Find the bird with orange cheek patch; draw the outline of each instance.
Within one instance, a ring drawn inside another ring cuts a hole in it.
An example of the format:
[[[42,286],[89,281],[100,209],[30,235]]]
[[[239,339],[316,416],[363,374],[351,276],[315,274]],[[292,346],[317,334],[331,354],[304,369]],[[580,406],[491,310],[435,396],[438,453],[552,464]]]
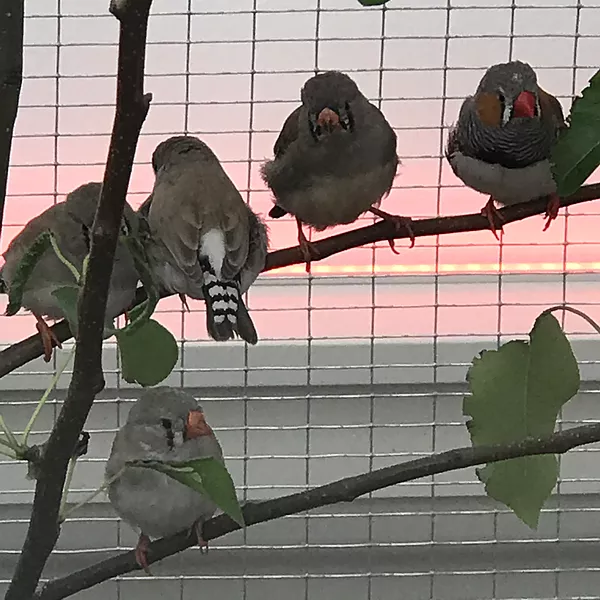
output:
[[[202,524],[216,512],[216,506],[209,498],[160,472],[143,467],[125,466],[129,460],[151,460],[169,462],[211,457],[223,462],[222,449],[214,433],[206,421],[202,409],[193,396],[181,390],[167,387],[145,389],[130,411],[126,422],[116,435],[106,467],[105,476],[107,480],[114,478],[123,469],[122,473],[108,485],[109,500],[119,516],[140,533],[135,552],[136,560],[139,566],[149,573],[147,553],[151,537],[163,537],[194,528],[201,548],[208,548],[202,537]]]
[[[446,152],[446,157],[454,172],[466,185],[491,197],[481,212],[486,216],[495,235],[497,226],[503,223],[494,203],[509,205],[525,202],[542,197],[548,197],[546,229],[558,213],[560,203],[551,169],[551,152],[561,130],[566,127],[562,108],[558,100],[539,87],[535,71],[525,62],[513,61],[491,66],[481,80],[474,96],[467,97],[462,105],[458,119],[449,136]]]
[[[378,209],[382,198],[388,195],[393,183],[399,161],[396,150],[396,134],[379,109],[368,101],[350,77],[338,71],[327,71],[307,80],[301,91],[301,105],[288,116],[274,146],[274,159],[266,162],[261,169],[263,179],[273,193],[275,205],[268,215],[273,218],[279,218],[289,213],[296,218],[299,243],[307,266],[318,255],[303,233],[302,224],[308,225],[319,232],[333,226],[352,223],[362,214],[368,211],[393,223],[397,229],[408,229],[413,245],[414,239],[408,218],[388,214]]]

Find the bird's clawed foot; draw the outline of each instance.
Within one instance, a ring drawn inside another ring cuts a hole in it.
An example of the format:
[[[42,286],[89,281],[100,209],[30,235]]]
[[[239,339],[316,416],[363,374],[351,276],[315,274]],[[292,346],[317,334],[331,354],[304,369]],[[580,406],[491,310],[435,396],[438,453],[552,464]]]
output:
[[[147,554],[150,541],[149,537],[142,533],[139,537],[137,545],[135,549],[135,557],[137,564],[149,575],[153,575],[150,571],[147,559]]]
[[[486,204],[481,210],[482,216],[486,217],[488,221],[490,229],[498,241],[501,241],[497,231],[502,235],[503,231],[502,225],[504,221],[503,217],[495,206],[493,197],[490,198]]]
[[[398,233],[407,232],[410,240],[410,248],[414,247],[415,243],[415,235],[412,226],[413,221],[411,218],[397,215],[393,215],[383,211],[375,207],[370,207],[370,212],[388,222],[392,223]],[[398,254],[400,253],[395,249],[395,243],[393,238],[389,238],[388,242],[393,253]]]
[[[186,295],[182,293],[179,293],[178,295],[185,311],[187,312],[191,312],[188,304],[187,301]]]
[[[542,231],[546,231],[549,227],[552,221],[556,219],[561,205],[560,197],[556,194],[549,195],[548,203],[546,209],[546,222]]]
[[[62,345],[60,341],[48,325],[41,316],[34,314],[36,321],[36,327],[41,337],[44,350],[44,362],[50,362],[54,347],[62,348]]]
[[[310,271],[310,264],[313,260],[318,258],[319,254],[314,246],[306,237],[302,229],[302,224],[300,220],[296,219],[297,226],[298,232],[298,239],[299,245],[304,261],[306,264],[306,272],[309,273]]]
[[[198,545],[200,549],[201,554],[208,554],[209,549],[208,542],[203,539],[203,521],[198,521],[194,526],[195,531]]]

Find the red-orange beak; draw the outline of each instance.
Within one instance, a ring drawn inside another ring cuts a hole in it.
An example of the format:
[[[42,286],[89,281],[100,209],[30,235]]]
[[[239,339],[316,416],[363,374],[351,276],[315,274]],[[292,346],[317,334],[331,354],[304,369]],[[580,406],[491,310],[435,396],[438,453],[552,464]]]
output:
[[[329,108],[324,108],[319,114],[317,120],[317,124],[327,131],[333,131],[336,127],[340,126],[340,121],[339,117],[336,112]]]
[[[532,92],[526,91],[522,91],[513,103],[513,117],[518,117],[531,118],[535,117],[536,107],[536,97]]]
[[[195,410],[191,410],[188,414],[185,427],[185,440],[194,439],[203,436],[213,435],[212,430],[205,420],[204,413],[201,411]]]

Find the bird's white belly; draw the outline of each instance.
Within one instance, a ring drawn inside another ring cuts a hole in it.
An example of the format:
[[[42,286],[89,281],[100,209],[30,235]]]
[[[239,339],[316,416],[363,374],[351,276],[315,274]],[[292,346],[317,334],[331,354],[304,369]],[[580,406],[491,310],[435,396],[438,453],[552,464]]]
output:
[[[143,490],[139,485],[139,479],[129,480],[127,471],[110,489],[111,502],[121,517],[130,524],[152,538],[156,538],[171,535],[190,528],[199,520],[210,518],[216,509],[215,505],[201,494],[163,474],[144,469],[143,476],[145,484]]]
[[[551,194],[556,193],[556,184],[552,175],[550,161],[545,160],[523,168],[507,168],[497,164],[490,164],[457,152],[450,161],[451,166],[455,174],[468,186],[480,192],[491,196],[500,203],[508,205],[524,202]]]

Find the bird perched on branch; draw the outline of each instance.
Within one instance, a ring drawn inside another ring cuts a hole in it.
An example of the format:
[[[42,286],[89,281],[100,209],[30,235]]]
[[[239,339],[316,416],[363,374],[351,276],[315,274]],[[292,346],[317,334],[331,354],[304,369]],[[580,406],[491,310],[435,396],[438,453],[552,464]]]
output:
[[[161,462],[182,462],[200,458],[213,458],[223,463],[222,449],[213,431],[206,421],[202,408],[192,395],[182,390],[168,387],[146,388],[131,409],[126,422],[115,437],[105,471],[109,499],[117,514],[132,527],[140,532],[135,554],[138,565],[148,572],[147,551],[150,539],[172,535],[194,527],[200,547],[207,547],[202,538],[202,526],[204,521],[212,517],[217,507],[208,497],[161,472],[149,468],[125,465],[130,460],[149,460]]]
[[[39,235],[47,231],[54,234],[58,247],[62,254],[81,274],[84,260],[90,249],[90,235],[102,186],[100,182],[90,182],[80,186],[68,194],[65,201],[51,207],[27,223],[23,229],[11,242],[3,255],[5,262],[0,271],[0,287],[2,292],[9,293],[22,260]],[[60,342],[46,323],[43,316],[55,320],[65,317],[62,308],[53,292],[62,286],[76,286],[77,282],[73,273],[59,258],[52,247],[47,247],[31,273],[25,285],[21,305],[30,311],[37,320],[36,326],[42,338],[45,362],[50,362],[54,345],[61,347]],[[107,324],[132,305],[139,277],[132,257],[123,239],[119,239],[116,249],[106,309]],[[138,224],[138,216],[126,202],[124,209],[122,231],[127,235],[136,235]]]
[[[138,211],[147,221],[149,236],[145,243],[150,266],[163,288],[172,293],[178,293],[185,304],[185,296],[206,301],[207,332],[216,341],[230,340],[236,334],[249,343],[255,344],[258,338],[254,325],[245,305],[242,296],[256,279],[265,265],[268,243],[266,226],[244,201],[213,152],[204,142],[193,136],[174,136],[160,143],[153,153],[152,164],[156,179],[152,193]]]
[[[457,122],[450,133],[446,151],[446,157],[456,175],[468,186],[491,197],[481,212],[487,218],[496,237],[496,221],[503,222],[493,202],[510,205],[548,196],[546,229],[558,213],[560,203],[551,169],[551,152],[561,130],[566,127],[560,102],[538,85],[536,73],[526,62],[513,61],[491,66],[481,80],[474,96],[467,97],[462,105]]]
[[[264,163],[261,170],[263,179],[273,193],[275,205],[268,215],[277,219],[289,213],[295,217],[298,230],[298,241],[307,264],[318,256],[301,229],[305,223],[319,232],[336,225],[352,223],[362,214],[368,211],[394,223],[397,228],[408,228],[414,244],[410,219],[385,213],[378,208],[382,198],[388,195],[393,183],[399,161],[396,151],[396,134],[379,109],[368,101],[350,77],[338,71],[327,71],[307,80],[301,91],[301,105],[288,116],[274,146],[274,159]]]

